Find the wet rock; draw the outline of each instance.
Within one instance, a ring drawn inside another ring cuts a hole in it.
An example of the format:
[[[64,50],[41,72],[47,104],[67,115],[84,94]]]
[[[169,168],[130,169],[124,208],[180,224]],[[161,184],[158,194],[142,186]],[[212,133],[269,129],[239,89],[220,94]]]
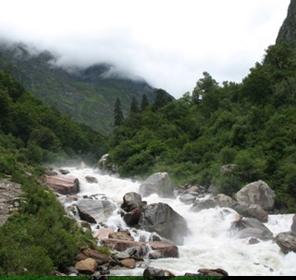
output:
[[[131,235],[129,231],[120,231],[116,232],[113,232],[108,235],[108,238],[114,239],[127,240],[134,241],[134,239]]]
[[[84,260],[90,258],[94,259],[97,263],[99,265],[101,265],[109,262],[110,261],[110,257],[96,250],[88,249],[81,252],[79,253],[76,258],[79,261]]]
[[[249,204],[242,202],[241,203],[237,203],[232,206],[231,208],[233,209],[241,215],[245,217],[252,218],[254,218],[260,221],[260,222],[264,223],[268,222],[268,214],[267,212],[263,210],[261,206],[256,204]]]
[[[139,221],[142,212],[142,208],[136,208],[131,211],[125,214],[124,213],[123,219],[128,226],[132,227],[137,225]]]
[[[281,249],[284,254],[289,254],[287,253],[292,252],[296,253],[296,233],[292,232],[282,232],[284,233],[279,233],[275,238],[275,240],[277,244]]]
[[[214,199],[205,199],[207,200],[200,201],[196,201],[192,206],[191,210],[195,212],[199,212],[205,209],[209,209],[214,208],[219,205],[217,203]]]
[[[136,267],[136,261],[133,259],[125,259],[120,261],[121,265],[128,268],[133,269]]]
[[[196,199],[196,196],[195,196],[191,194],[187,193],[188,194],[181,195],[179,198],[181,202],[187,205],[189,205],[193,203]]]
[[[112,215],[114,210],[116,209],[116,206],[109,201],[105,200],[86,199],[82,199],[78,201],[77,200],[76,206],[78,210],[80,218],[90,223],[99,223],[104,221]]]
[[[135,209],[136,208],[140,208],[144,205],[142,201],[142,198],[140,194],[133,192],[129,192],[131,193],[126,193],[123,197],[123,203],[121,206],[121,207],[124,211],[129,212]]]
[[[159,269],[151,267],[148,267],[144,270],[143,275],[144,277],[149,276],[169,276],[174,277],[175,275],[171,273],[171,272],[167,270]]]
[[[226,207],[231,208],[235,203],[235,201],[230,197],[226,195],[222,194],[218,194],[218,195],[214,197],[214,198],[217,203],[219,207]]]
[[[139,192],[143,197],[145,197],[155,193],[164,198],[170,198],[174,197],[174,193],[175,187],[173,183],[171,181],[169,176],[167,172],[161,173],[160,172],[154,174],[149,177],[140,185]]]
[[[178,245],[182,245],[184,241],[184,236],[188,234],[188,229],[187,224],[184,218],[171,208],[168,204],[162,203],[155,203],[144,207],[138,224],[140,229],[150,232],[156,232],[161,236],[172,241],[173,242]]]
[[[239,202],[243,202],[249,204],[255,204],[259,205],[266,211],[272,211],[274,207],[275,197],[275,192],[264,182],[260,180],[259,181],[251,183],[244,187],[238,192],[234,195],[236,201]]]
[[[107,238],[108,239],[105,239],[101,240],[102,245],[108,246],[110,249],[114,250],[121,251],[121,252],[126,250],[129,248],[134,248],[137,253],[136,255],[139,256],[146,256],[144,255],[148,252],[148,248],[145,242],[132,241],[128,240],[124,240]]]
[[[88,275],[92,275],[96,270],[98,266],[97,261],[91,258],[87,258],[87,259],[76,262],[75,267],[75,269],[81,273]]]
[[[98,183],[98,181],[95,177],[87,175],[86,177],[85,175],[85,179],[86,179],[88,183]]]
[[[162,258],[178,258],[179,256],[179,254],[178,247],[174,244],[161,241],[152,241],[148,243],[153,251],[149,254],[149,258],[153,259]]]
[[[71,194],[76,194],[80,191],[79,185],[79,181],[76,177],[69,175],[58,175],[54,176],[45,176],[43,180],[46,185],[51,189],[56,192],[64,195]]]
[[[107,228],[101,228],[97,230],[93,233],[93,237],[99,239],[99,240],[102,239],[108,238],[109,234],[115,232],[111,229]]]
[[[219,268],[217,269],[199,269],[198,271],[200,274],[200,276],[229,276],[227,272],[224,270]]]
[[[252,237],[257,238],[261,240],[269,240],[273,238],[273,233],[261,222],[256,219],[250,218],[242,218],[238,219],[233,223],[232,228],[235,229],[239,230],[239,238],[243,238]]]

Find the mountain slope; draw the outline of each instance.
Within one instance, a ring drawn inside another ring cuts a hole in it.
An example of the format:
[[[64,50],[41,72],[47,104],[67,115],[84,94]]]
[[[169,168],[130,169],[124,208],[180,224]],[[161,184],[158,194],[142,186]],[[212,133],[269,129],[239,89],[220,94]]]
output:
[[[140,102],[144,93],[151,102],[155,97],[155,89],[148,85],[143,79],[134,77],[130,78],[122,77],[117,74],[113,70],[113,66],[106,64],[95,64],[87,68],[69,67],[68,69],[60,67],[56,65],[57,58],[47,50],[42,52],[34,50],[23,44],[16,44],[10,45],[0,44],[0,55],[4,64],[13,63],[13,75],[23,84],[25,88],[47,104],[52,105],[71,116],[73,120],[88,125],[102,134],[107,135],[112,131],[114,116],[113,118],[114,105],[117,98],[120,98],[122,109],[125,115],[128,114],[130,104],[133,96]]]
[[[276,42],[278,44],[283,41],[286,41],[290,43],[294,42],[296,38],[296,0],[291,0],[290,4],[289,4],[287,16],[282,25],[280,29],[277,37]]]

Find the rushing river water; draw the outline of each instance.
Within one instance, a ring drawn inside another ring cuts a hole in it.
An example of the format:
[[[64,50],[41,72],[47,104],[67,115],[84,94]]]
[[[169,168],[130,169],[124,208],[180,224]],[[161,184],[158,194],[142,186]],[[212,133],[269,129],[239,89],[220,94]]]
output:
[[[161,202],[169,204],[173,209],[185,218],[190,230],[190,234],[185,237],[184,245],[178,246],[180,258],[149,260],[149,265],[156,268],[170,270],[175,276],[182,276],[187,272],[196,273],[198,269],[203,268],[215,269],[220,268],[228,272],[230,276],[296,276],[296,253],[290,253],[286,255],[282,253],[278,245],[272,241],[261,241],[259,244],[249,245],[249,238],[241,239],[237,238],[237,232],[230,230],[231,224],[235,218],[236,212],[230,209],[222,208],[209,209],[196,213],[190,211],[191,206],[183,204],[178,198],[174,199],[163,199],[154,194],[147,197],[141,197],[149,204],[157,202]],[[129,192],[139,192],[140,182],[122,179],[102,174],[99,170],[88,168],[82,169],[78,169],[70,167],[64,167],[73,175],[79,179],[80,185],[80,191],[79,196],[97,194],[101,194],[113,201],[119,208],[123,200],[123,196]],[[290,231],[293,215],[270,215],[268,222],[264,224],[273,232],[274,236],[281,232]],[[128,228],[117,212],[115,211],[113,216],[104,223],[114,230],[120,228]],[[111,274],[125,276],[142,276],[145,267],[138,267],[134,269],[130,269],[111,271]],[[98,183],[88,183],[84,176],[92,176],[97,178]]]

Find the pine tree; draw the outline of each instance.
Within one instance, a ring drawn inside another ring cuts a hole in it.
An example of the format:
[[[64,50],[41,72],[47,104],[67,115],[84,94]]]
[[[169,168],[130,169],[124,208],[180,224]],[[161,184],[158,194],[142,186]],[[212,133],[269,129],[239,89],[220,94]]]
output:
[[[141,104],[141,110],[145,110],[149,105],[149,102],[147,97],[145,93],[142,97]]]
[[[115,102],[114,113],[114,126],[118,126],[122,125],[123,121],[124,121],[124,117],[121,106],[121,102],[119,98],[117,98]]]
[[[134,113],[138,113],[139,111],[139,105],[137,99],[136,100],[135,96],[133,96],[132,99],[130,106],[130,114]]]

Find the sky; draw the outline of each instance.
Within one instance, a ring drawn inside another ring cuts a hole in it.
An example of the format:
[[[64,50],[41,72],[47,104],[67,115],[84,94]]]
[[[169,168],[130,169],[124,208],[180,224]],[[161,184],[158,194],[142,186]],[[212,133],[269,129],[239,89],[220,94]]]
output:
[[[59,56],[58,65],[68,65],[87,66],[101,62],[113,64],[119,72],[142,77],[152,86],[156,88],[162,88],[178,99],[186,92],[192,92],[198,80],[203,77],[202,73],[206,71],[220,84],[224,81],[240,83],[247,75],[256,62],[261,62],[267,48],[275,43],[279,30],[287,15],[290,0],[49,0],[0,0],[0,38],[14,41],[27,43],[41,49],[46,49]]]

